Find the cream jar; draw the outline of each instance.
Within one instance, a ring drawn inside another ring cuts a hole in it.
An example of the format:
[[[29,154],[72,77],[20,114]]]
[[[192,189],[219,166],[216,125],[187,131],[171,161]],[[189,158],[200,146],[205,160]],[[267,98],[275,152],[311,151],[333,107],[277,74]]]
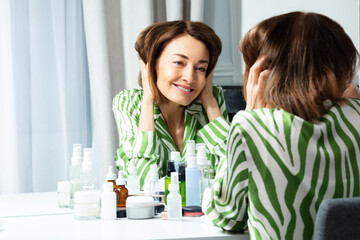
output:
[[[74,193],[74,215],[75,219],[80,220],[90,220],[99,219],[100,217],[100,196],[98,191],[79,191]]]
[[[126,217],[129,219],[144,219],[153,218],[154,216],[154,201],[153,197],[149,196],[129,196],[126,201]]]

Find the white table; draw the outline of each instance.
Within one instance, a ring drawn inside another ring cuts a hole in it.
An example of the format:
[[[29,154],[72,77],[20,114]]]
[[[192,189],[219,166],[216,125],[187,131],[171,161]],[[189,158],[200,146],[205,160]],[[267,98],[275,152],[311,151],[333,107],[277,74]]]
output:
[[[120,239],[225,239],[229,240],[234,239],[249,239],[249,234],[235,234],[223,231],[211,225],[205,216],[201,217],[184,217],[182,221],[173,221],[161,220],[158,216],[152,219],[142,220],[130,220],[123,217],[113,221],[96,220],[90,221],[83,221],[75,220],[71,209],[62,209],[57,207],[57,197],[56,193],[28,193],[26,194],[0,195],[0,213],[3,217],[3,225],[0,229],[0,240],[23,239],[90,239],[103,240]]]

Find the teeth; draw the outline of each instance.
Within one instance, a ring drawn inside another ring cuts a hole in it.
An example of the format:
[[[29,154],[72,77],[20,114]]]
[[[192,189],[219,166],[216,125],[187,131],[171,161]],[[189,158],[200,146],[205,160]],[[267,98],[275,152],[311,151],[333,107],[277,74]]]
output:
[[[178,86],[176,86],[180,89],[188,92],[191,92],[191,89],[186,89],[182,87]]]

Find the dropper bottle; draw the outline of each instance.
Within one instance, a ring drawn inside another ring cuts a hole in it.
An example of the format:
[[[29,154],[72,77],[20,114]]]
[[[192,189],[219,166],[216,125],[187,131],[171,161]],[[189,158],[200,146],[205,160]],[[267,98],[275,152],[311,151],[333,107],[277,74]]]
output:
[[[117,203],[117,207],[126,207],[126,200],[128,196],[128,191],[126,187],[125,188],[126,181],[123,175],[123,171],[121,169],[118,173],[118,178],[116,179],[116,183],[117,187],[115,191],[116,195]]]
[[[171,172],[171,182],[169,186],[170,194],[169,192],[168,199],[167,207],[168,215],[168,220],[181,220],[182,216],[182,208],[181,197],[179,193],[179,189],[178,174],[177,172]]]
[[[109,166],[108,169],[107,178],[106,176],[107,182],[109,182],[113,183],[113,190],[114,192],[117,186],[116,183],[116,173],[114,172],[114,168],[113,166]]]
[[[82,151],[81,144],[73,144],[73,154],[71,159],[70,174],[70,207],[73,208],[74,204],[74,192],[79,191],[80,189],[80,177],[81,173],[82,155]]]
[[[82,169],[80,179],[80,187],[82,191],[91,191],[96,190],[96,178],[95,173],[93,168],[92,157],[92,148],[84,148],[84,160],[82,163]]]

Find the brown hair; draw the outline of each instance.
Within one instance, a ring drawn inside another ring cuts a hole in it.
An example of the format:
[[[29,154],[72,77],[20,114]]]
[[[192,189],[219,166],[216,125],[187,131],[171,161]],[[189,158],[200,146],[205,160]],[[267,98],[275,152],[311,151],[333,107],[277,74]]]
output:
[[[134,47],[138,53],[140,58],[143,62],[148,64],[148,72],[150,89],[154,95],[157,102],[164,102],[166,99],[157,88],[156,82],[157,84],[156,62],[162,52],[169,42],[177,36],[184,34],[187,34],[205,44],[209,52],[209,64],[206,73],[206,77],[214,69],[222,49],[221,41],[212,28],[201,22],[185,21],[181,20],[177,21],[163,22],[153,24],[142,31],[138,37]],[[139,77],[139,84],[142,88],[141,74]]]
[[[270,75],[266,83],[264,94],[265,100],[270,106],[281,108],[306,120],[318,119],[328,111],[323,102],[330,99],[334,105],[341,102],[343,93],[354,76],[357,66],[358,53],[351,40],[338,23],[327,17],[316,13],[292,12],[270,18],[261,22],[248,32],[240,42],[239,46],[248,70],[260,56],[266,56],[265,68],[270,69]]]

